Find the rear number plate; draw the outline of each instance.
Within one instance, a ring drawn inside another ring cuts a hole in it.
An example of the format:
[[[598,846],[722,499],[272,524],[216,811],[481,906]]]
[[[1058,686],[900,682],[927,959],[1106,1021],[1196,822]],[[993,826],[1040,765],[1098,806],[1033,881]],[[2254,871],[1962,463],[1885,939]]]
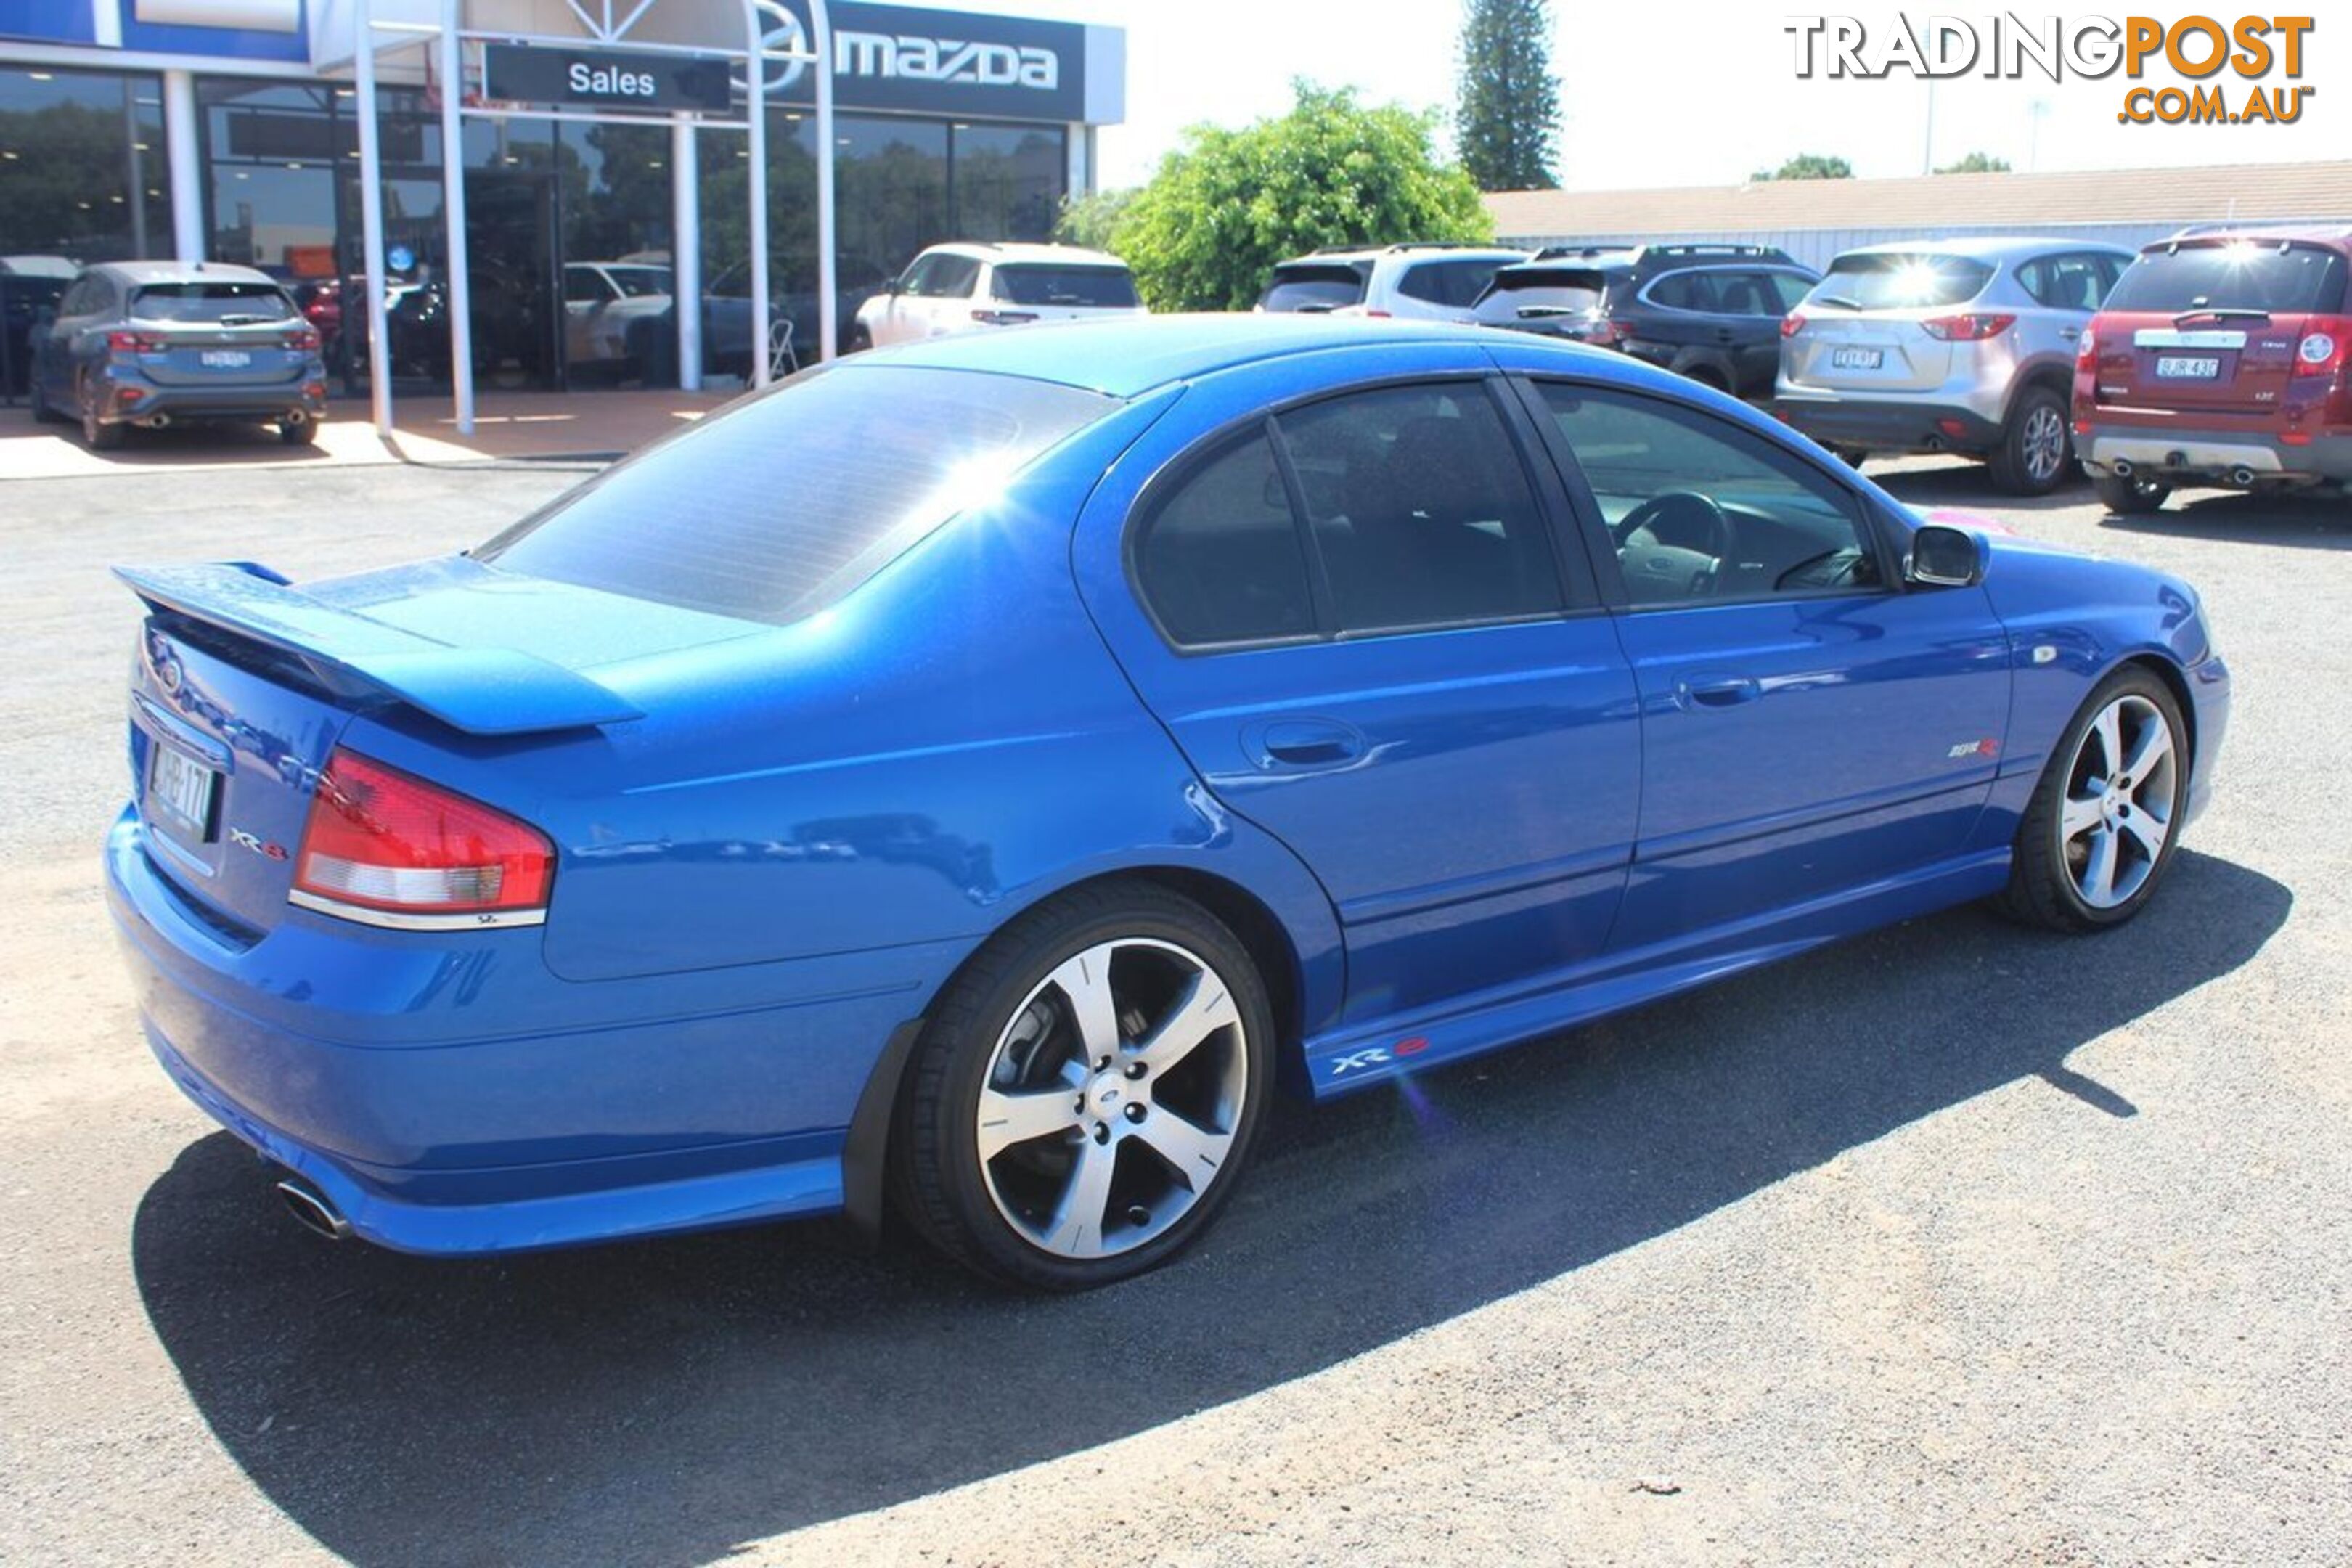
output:
[[[1840,370],[1876,370],[1883,366],[1884,350],[1877,348],[1841,347],[1832,350],[1830,356],[1831,368]]]
[[[2220,358],[2212,356],[2158,356],[2155,371],[2159,379],[2218,379],[2221,364]]]
[[[202,365],[209,367],[229,368],[248,366],[252,361],[251,353],[240,350],[209,350],[201,352],[200,358]]]
[[[203,843],[210,838],[219,773],[170,747],[157,743],[153,745],[148,795],[150,816],[183,837]]]

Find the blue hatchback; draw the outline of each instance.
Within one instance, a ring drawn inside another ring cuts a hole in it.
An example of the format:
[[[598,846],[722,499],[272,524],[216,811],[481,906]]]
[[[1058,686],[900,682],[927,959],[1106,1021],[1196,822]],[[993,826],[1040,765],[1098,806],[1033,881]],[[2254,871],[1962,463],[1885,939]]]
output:
[[[832,1212],[877,1225],[887,1199],[943,1252],[997,1279],[1048,1289],[1100,1284],[1167,1260],[1230,1199],[1276,1082],[1325,1097],[1536,1037],[1883,923],[1979,897],[2063,931],[2115,927],[2145,906],[2208,789],[2229,690],[2194,592],[2168,577],[1910,513],[1843,465],[1731,400],[1613,354],[1452,327],[1238,317],[1035,329],[865,355],[746,399],[614,468],[467,554],[299,586],[247,563],[123,571],[148,609],[131,695],[132,800],[108,839],[107,880],[154,1050],[186,1093],[280,1167],[288,1202],[316,1228],[422,1253],[490,1253]]]

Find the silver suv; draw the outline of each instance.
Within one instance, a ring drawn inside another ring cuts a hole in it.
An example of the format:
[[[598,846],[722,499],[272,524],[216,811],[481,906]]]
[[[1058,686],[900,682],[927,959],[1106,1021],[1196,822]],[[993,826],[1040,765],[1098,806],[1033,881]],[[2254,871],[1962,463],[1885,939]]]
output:
[[[1502,266],[1527,260],[1528,252],[1500,247],[1433,242],[1381,247],[1331,247],[1277,265],[1255,310],[1268,312],[1308,312],[1467,322],[1474,320],[1472,306]]]
[[[1985,459],[1996,487],[2013,494],[2047,494],[2075,474],[2069,416],[2077,342],[2133,254],[2118,246],[2048,237],[1974,237],[1875,245],[1843,253],[1784,321],[1774,410],[1783,420],[1853,461],[1875,453],[1951,452]]]

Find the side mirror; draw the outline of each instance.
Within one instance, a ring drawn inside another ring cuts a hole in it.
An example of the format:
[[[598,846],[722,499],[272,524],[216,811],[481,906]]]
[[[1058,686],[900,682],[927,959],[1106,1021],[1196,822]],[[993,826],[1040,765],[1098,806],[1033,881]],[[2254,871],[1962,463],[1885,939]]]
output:
[[[1904,574],[1906,582],[1922,587],[1970,587],[1983,582],[1990,559],[1990,549],[1982,536],[1968,531],[1937,523],[1923,523],[1914,531],[1911,548],[1905,563]]]

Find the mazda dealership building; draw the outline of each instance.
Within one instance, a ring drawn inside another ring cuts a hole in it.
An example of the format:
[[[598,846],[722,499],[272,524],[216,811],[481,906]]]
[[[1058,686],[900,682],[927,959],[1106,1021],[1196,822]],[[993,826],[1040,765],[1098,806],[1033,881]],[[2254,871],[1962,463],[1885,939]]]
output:
[[[840,0],[828,6],[834,118],[828,147],[816,130],[816,26],[803,0],[6,0],[0,18],[0,265],[21,276],[110,258],[173,257],[250,264],[283,279],[336,340],[330,362],[365,381],[364,278],[383,279],[392,379],[428,387],[452,379],[446,313],[462,302],[478,384],[556,388],[705,382],[815,356],[821,157],[832,160],[837,314],[934,241],[1046,238],[1065,197],[1093,188],[1095,128],[1123,117],[1124,33],[1115,28]],[[764,163],[764,247],[753,242],[751,178]],[[758,291],[776,324],[762,333],[748,303]],[[380,170],[372,212],[362,170]],[[764,249],[766,290],[751,286]]]

